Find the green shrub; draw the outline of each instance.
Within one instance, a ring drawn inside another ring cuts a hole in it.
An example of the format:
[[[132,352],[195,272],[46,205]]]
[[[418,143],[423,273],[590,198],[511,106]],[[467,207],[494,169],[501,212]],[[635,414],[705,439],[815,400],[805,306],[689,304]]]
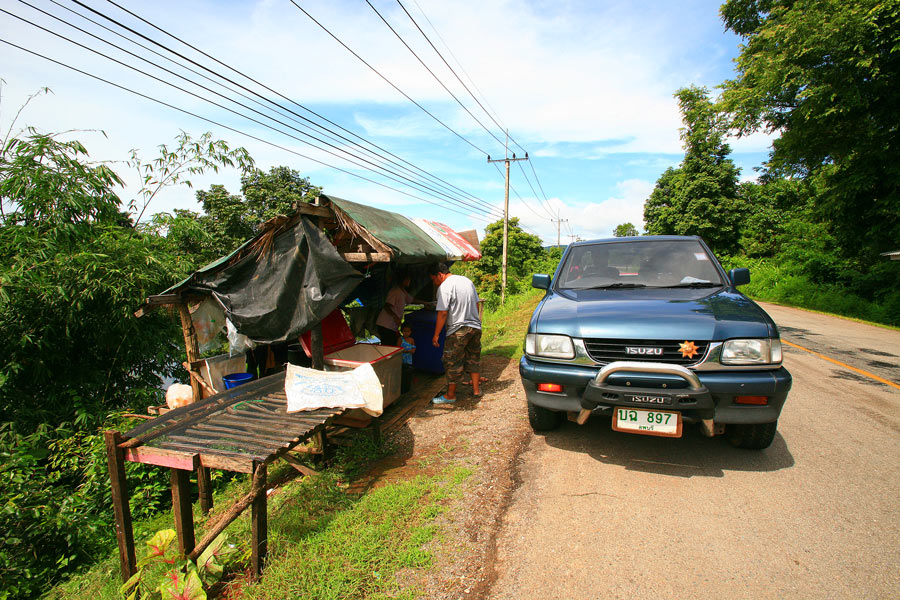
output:
[[[0,425],[0,530],[8,533],[0,539],[0,598],[21,598],[37,596],[51,584],[81,566],[97,559],[116,546],[104,439],[101,432],[73,431],[70,426],[51,427],[41,426],[34,433],[25,435],[15,432],[8,422]],[[131,511],[136,520],[148,517],[165,507],[169,501],[168,471],[128,462],[126,467],[131,495]],[[108,422],[110,427],[126,428],[122,419],[115,414]]]
[[[892,280],[888,275],[892,264],[878,269],[882,291],[875,293],[876,299],[863,297],[847,284],[817,282],[796,263],[775,259],[750,259],[741,257],[723,259],[726,269],[741,266],[751,268],[751,283],[741,289],[745,294],[758,299],[896,326],[900,325],[900,296],[896,277]],[[865,274],[846,276],[847,280],[865,280],[872,285]]]

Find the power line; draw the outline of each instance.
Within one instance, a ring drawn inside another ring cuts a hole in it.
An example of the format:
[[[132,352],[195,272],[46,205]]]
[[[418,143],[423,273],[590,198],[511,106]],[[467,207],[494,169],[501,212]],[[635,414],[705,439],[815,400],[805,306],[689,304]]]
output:
[[[540,198],[535,190],[535,189],[528,177],[523,167],[519,163],[519,167],[526,181],[529,185],[534,195],[538,202],[538,205],[542,207],[547,213],[552,220],[553,216],[551,212],[542,204]]]
[[[482,104],[476,96],[462,80],[453,68],[448,62],[419,25],[400,0],[397,0],[397,2],[412,22],[439,57],[468,93],[475,101],[478,105],[499,129],[506,131],[507,136],[514,144],[527,153],[526,149],[519,144],[516,140],[509,136],[508,129],[502,126]],[[449,47],[441,37],[437,30],[428,18],[416,0],[413,0],[426,20],[444,44],[456,62],[462,66],[453,54]],[[529,163],[539,188],[540,188],[545,202],[549,205],[549,201],[544,191],[532,161],[529,161]],[[469,79],[473,79],[466,74]],[[534,197],[538,197],[536,193]],[[474,87],[474,80],[472,82]]]
[[[336,41],[351,53],[355,57],[368,67],[398,92],[437,122],[460,139],[486,156],[488,153],[451,128],[403,91],[347,45],[293,0],[290,0],[293,5]]]
[[[495,114],[500,126],[503,131],[507,131],[506,126],[502,124],[502,121],[494,108],[490,104],[485,95],[478,87],[475,81],[468,73],[453,52],[417,1],[413,1],[417,8],[429,25],[457,65],[475,89],[482,97],[485,103]],[[490,115],[488,111],[484,111]],[[493,121],[495,119],[491,117]]]
[[[266,110],[270,110],[299,125],[313,131],[308,125],[286,113],[285,109],[274,110],[239,90],[233,89],[186,65],[180,63],[147,46],[116,31],[89,17],[61,4],[55,0],[50,0],[53,4],[138,47],[157,56],[174,65],[184,69],[205,80],[243,98]],[[331,130],[306,119],[317,126],[322,131],[322,135],[333,141],[341,139],[350,143],[380,160],[391,163],[416,177],[420,177],[411,170],[396,162],[384,158],[376,152],[342,136],[332,134]],[[119,49],[164,70],[163,68],[141,57],[120,48]],[[32,6],[26,2],[21,2],[58,20],[57,17]],[[108,44],[110,43],[88,32],[84,32]],[[441,179],[422,171],[422,172],[435,179]],[[67,23],[69,25],[83,31],[71,24]],[[175,74],[183,79],[185,77]],[[197,85],[195,81],[190,82]]]
[[[487,207],[492,208],[490,204],[430,173],[408,161],[330,120],[318,113],[238,70],[131,11],[112,0],[106,0],[111,4],[154,29],[242,77],[292,104],[386,154],[394,157],[430,178],[454,189],[471,199]],[[72,0],[78,5],[161,48],[238,87],[285,111],[286,111],[315,126],[324,132],[331,134],[365,151],[408,171],[405,167],[333,131],[254,91],[160,43],[121,23],[115,19],[77,0]]]
[[[162,83],[271,130],[313,147],[364,169],[375,172],[373,169],[304,140],[277,128],[174,84],[112,57],[35,23],[25,18],[0,8],[0,11],[53,35],[116,63]],[[69,24],[73,28],[153,65],[169,73],[177,76],[205,90],[213,93],[253,112],[327,145],[385,171],[391,175],[379,174],[402,185],[415,185],[417,190],[434,193],[438,190],[411,180],[393,171],[377,165],[356,155],[289,126],[279,120],[248,107],[241,103],[220,94],[154,63],[73,25]],[[485,214],[491,214],[491,212],[470,204],[458,201],[439,192],[453,202],[471,210],[476,210]],[[64,23],[66,23],[57,17],[44,13]],[[23,0],[19,0],[24,4],[32,6]]]
[[[535,169],[534,167],[533,160],[528,162],[529,163],[533,172],[536,182],[537,182],[542,194],[545,201],[549,202],[541,184]]]
[[[372,4],[370,0],[366,0],[367,3],[391,31],[420,63],[455,101],[496,141],[505,147],[507,145],[487,128],[459,99],[428,66],[384,17]]]
[[[410,193],[314,158],[291,149],[195,113],[142,93],[44,55],[1,38],[0,42],[68,69],[156,103],[219,127],[300,157],[305,159],[396,192],[401,194],[437,206],[441,206],[427,199]],[[479,215],[473,215],[448,207],[440,207],[465,216],[489,222],[491,220]]]
[[[501,125],[497,121],[487,110],[481,103],[479,100],[462,80],[456,72],[452,67],[446,60],[441,53],[435,46],[427,35],[422,29],[400,0],[397,0],[397,2],[418,30],[429,44],[435,52],[441,59],[447,67],[456,78],[466,91],[475,101],[478,105],[493,122],[502,132],[507,130]],[[370,0],[366,0],[370,5],[371,6]],[[491,132],[491,136],[497,139],[492,133]],[[478,121],[480,125],[482,123],[476,119],[474,120]],[[403,45],[406,45],[405,41]],[[408,44],[406,48],[409,48]],[[431,72],[430,68],[428,72]],[[455,95],[453,99],[456,99]],[[456,102],[459,102],[458,98]],[[419,57],[416,55],[417,59]],[[433,77],[435,75],[432,73]],[[436,80],[438,78],[435,76]],[[524,148],[521,149],[524,151]],[[422,62],[420,58],[420,62]],[[443,82],[441,85],[443,86]],[[473,118],[475,118],[474,116],[473,114]],[[481,126],[484,127],[484,125]],[[421,12],[421,7],[420,10]],[[383,17],[382,18],[384,21]],[[427,21],[427,16],[426,19]],[[432,27],[433,29],[433,24]],[[508,131],[507,134],[508,136]],[[446,86],[445,87],[446,90]]]
[[[502,130],[506,129],[499,124],[487,110],[481,104],[478,100],[447,62],[425,33],[399,0],[397,0],[398,3],[423,36],[428,42],[438,55],[460,82],[469,94],[478,104],[498,127]],[[527,150],[511,137],[509,139],[524,152]],[[428,20],[433,29],[437,32],[437,31],[425,15],[426,20]],[[425,14],[421,7],[416,3],[423,15]],[[447,46],[446,42],[443,43]]]

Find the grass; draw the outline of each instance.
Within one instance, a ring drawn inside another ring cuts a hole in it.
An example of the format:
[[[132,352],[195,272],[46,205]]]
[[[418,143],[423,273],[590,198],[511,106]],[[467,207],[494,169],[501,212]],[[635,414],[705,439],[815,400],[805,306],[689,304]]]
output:
[[[313,527],[302,526],[307,512],[301,497],[292,498],[279,518],[279,525],[270,537],[270,555],[265,575],[259,582],[243,589],[244,598],[315,598],[320,599],[413,598],[418,595],[415,589],[402,586],[396,575],[405,569],[429,567],[433,558],[427,547],[438,529],[433,520],[443,511],[442,503],[469,474],[465,469],[455,469],[434,477],[421,477],[374,489],[344,510],[324,514]]]
[[[750,284],[741,288],[742,292],[755,299],[804,309],[829,315],[835,315],[874,325],[895,329],[900,325],[900,298],[890,294],[880,302],[874,302],[855,295],[842,286],[831,284],[819,284],[811,282],[805,275],[796,273],[796,269],[788,265],[783,265],[770,261],[759,260],[751,267],[752,279]]]
[[[482,353],[501,356],[511,359],[516,359],[521,356],[524,338],[531,315],[544,293],[541,289],[530,289],[524,293],[506,298],[506,304],[495,311],[486,311],[483,320]]]
[[[225,530],[230,540],[243,550],[225,598],[415,598],[417,590],[402,586],[396,575],[404,569],[421,569],[430,566],[432,557],[427,547],[438,531],[435,519],[444,509],[445,499],[459,495],[461,485],[472,472],[462,467],[449,468],[435,476],[418,478],[379,487],[358,498],[345,492],[345,483],[362,472],[375,460],[391,452],[391,448],[374,445],[368,436],[359,435],[356,444],[340,450],[332,467],[316,477],[291,481],[269,497],[268,562],[264,575],[258,582],[250,582],[243,571],[249,560],[250,523],[249,510]],[[49,591],[45,598],[81,600],[118,600],[120,580],[118,557],[114,552],[105,560]],[[150,533],[137,541],[139,559],[145,553],[144,540],[156,531],[173,527],[172,513],[163,513],[150,520],[135,523],[136,530]],[[246,477],[234,482],[215,498],[217,513],[225,510],[248,488]],[[215,521],[215,514],[205,521],[195,506],[198,540],[206,524]],[[289,466],[269,469],[271,478]]]

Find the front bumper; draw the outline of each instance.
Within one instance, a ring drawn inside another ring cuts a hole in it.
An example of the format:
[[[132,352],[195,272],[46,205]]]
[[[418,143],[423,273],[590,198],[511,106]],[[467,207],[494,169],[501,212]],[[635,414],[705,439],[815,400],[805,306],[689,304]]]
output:
[[[694,386],[679,375],[641,372],[639,367],[609,374],[600,385],[594,384],[601,367],[593,367],[534,361],[524,355],[519,364],[519,371],[528,401],[538,406],[556,411],[579,412],[583,409],[610,416],[616,406],[678,411],[687,422],[711,419],[720,424],[757,424],[777,421],[792,384],[791,374],[783,367],[769,371],[724,371],[694,372],[698,386]],[[735,404],[735,396],[765,396],[769,399],[766,405]],[[670,404],[650,404],[632,401],[631,397],[648,395],[669,399]],[[538,392],[537,383],[557,383],[564,386],[563,393]]]

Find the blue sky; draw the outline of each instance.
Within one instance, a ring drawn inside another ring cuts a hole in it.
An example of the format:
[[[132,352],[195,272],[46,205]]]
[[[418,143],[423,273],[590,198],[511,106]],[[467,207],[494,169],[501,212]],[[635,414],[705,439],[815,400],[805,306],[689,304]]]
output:
[[[673,91],[688,84],[713,87],[731,75],[740,40],[723,29],[716,2],[625,2],[589,1],[401,0],[436,46],[511,137],[528,150],[533,165],[513,164],[510,213],[551,244],[558,234],[551,215],[567,220],[561,226],[562,239],[606,237],[617,224],[629,221],[640,227],[643,203],[661,172],[681,161],[680,120]],[[485,157],[502,158],[505,150],[448,95],[363,0],[295,1],[391,81],[466,140],[462,140],[405,99],[286,0],[254,2],[137,2],[121,0],[123,6],[277,91],[457,187],[498,215],[503,203],[503,178]],[[33,100],[18,121],[48,132],[75,129],[95,160],[125,161],[133,147],[147,160],[182,130],[197,136],[206,131],[250,151],[261,168],[288,164],[332,195],[446,223],[459,230],[477,228],[480,236],[490,217],[437,196],[388,181],[105,60],[1,13],[0,37],[277,144],[398,188],[385,188],[168,109],[4,45],[0,45],[0,75],[4,80],[0,119],[4,131],[28,94],[45,85],[54,93]],[[499,138],[504,136],[455,79],[394,0],[370,1],[468,108]],[[137,61],[20,3],[2,0],[2,8],[137,65]],[[733,141],[733,158],[747,179],[765,158],[770,141],[765,135]],[[199,210],[191,188],[166,189],[149,208],[150,213],[182,208]],[[82,1],[168,46],[177,44],[104,1]],[[193,179],[195,189],[222,182],[231,192],[239,191],[239,174],[227,170]],[[101,30],[47,0],[27,0],[32,4],[95,33]],[[137,179],[121,161],[116,168],[128,183],[120,196],[133,198]],[[58,0],[61,5],[87,13],[67,0]]]

